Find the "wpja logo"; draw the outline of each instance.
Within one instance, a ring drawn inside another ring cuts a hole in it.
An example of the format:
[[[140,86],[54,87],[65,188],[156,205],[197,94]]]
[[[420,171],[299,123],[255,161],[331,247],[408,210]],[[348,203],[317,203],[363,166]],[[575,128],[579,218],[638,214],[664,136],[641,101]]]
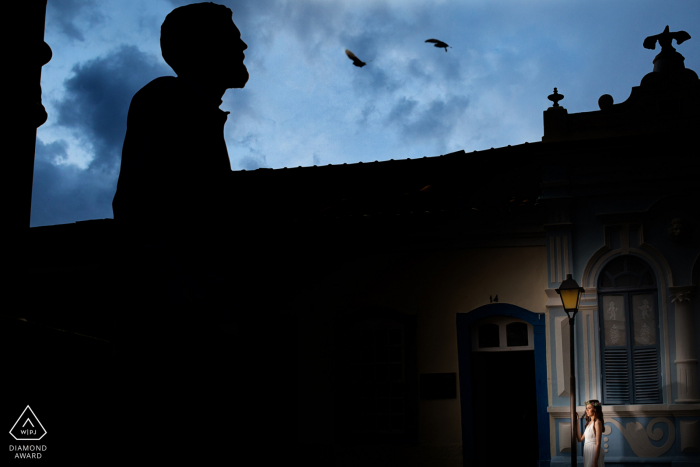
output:
[[[36,441],[40,440],[46,435],[46,431],[41,423],[28,404],[9,432],[17,441]],[[45,445],[26,444],[28,445],[10,445],[8,450],[16,452],[14,458],[21,458],[40,459],[43,452],[47,450]]]

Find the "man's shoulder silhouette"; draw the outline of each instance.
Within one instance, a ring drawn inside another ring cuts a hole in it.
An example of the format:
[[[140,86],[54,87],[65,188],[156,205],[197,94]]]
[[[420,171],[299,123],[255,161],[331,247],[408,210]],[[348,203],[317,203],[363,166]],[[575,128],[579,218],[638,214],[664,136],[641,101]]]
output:
[[[168,95],[178,91],[181,86],[180,80],[173,76],[162,76],[154,79],[144,86],[134,95],[133,99],[157,98],[166,99]]]
[[[202,99],[193,85],[182,78],[165,76],[154,79],[138,91],[132,99],[127,120],[127,131],[122,152],[122,164],[113,206],[115,217],[123,219],[137,216],[139,223],[162,222],[156,219],[166,215],[172,220],[191,217],[196,210],[204,212],[204,205],[210,205],[215,194],[213,190],[231,170],[223,133],[226,114],[215,104]]]
[[[178,113],[182,113],[186,117],[188,111],[195,107],[205,105],[198,97],[196,89],[184,79],[172,76],[163,76],[154,79],[144,86],[133,96],[129,110],[129,117],[136,113],[159,113],[163,119],[169,119],[174,117],[173,112]],[[183,115],[177,116],[182,119]],[[209,106],[211,110],[214,106]],[[152,121],[151,124],[157,123]]]

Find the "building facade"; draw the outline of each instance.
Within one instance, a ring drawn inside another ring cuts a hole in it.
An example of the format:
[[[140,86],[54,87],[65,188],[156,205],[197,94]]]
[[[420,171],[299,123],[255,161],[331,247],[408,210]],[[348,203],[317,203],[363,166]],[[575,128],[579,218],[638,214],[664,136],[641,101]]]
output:
[[[700,400],[697,359],[700,348],[700,299],[696,298],[700,265],[700,162],[696,132],[700,127],[700,80],[673,52],[665,48],[625,103],[601,97],[598,111],[568,114],[557,91],[550,98],[555,104],[544,112],[543,141],[468,153],[462,151],[424,159],[233,172],[231,176],[231,236],[247,231],[275,233],[255,242],[240,236],[242,269],[247,265],[270,278],[259,292],[282,295],[281,307],[256,306],[255,294],[231,282],[231,309],[248,341],[252,369],[241,382],[257,381],[262,401],[258,418],[266,419],[274,436],[261,436],[255,449],[262,460],[266,449],[288,449],[289,457],[323,465],[469,466],[570,464],[569,328],[556,290],[569,273],[585,290],[576,318],[574,342],[577,408],[582,415],[586,399],[601,400],[605,419],[604,448],[606,465],[700,466]],[[95,384],[89,395],[76,396],[75,387],[109,379],[114,319],[129,310],[137,329],[139,313],[150,313],[160,299],[125,302],[114,296],[115,280],[124,288],[137,287],[115,271],[120,249],[113,219],[29,229],[26,284],[44,293],[31,295],[30,306],[18,307],[4,315],[8,350],[28,342],[37,356],[48,350],[57,362],[70,355],[70,375],[61,394],[83,415],[109,406],[109,384]],[[35,386],[48,374],[61,377],[54,364],[44,365],[40,376],[28,369],[17,370]],[[66,292],[77,281],[86,285],[82,294]]]

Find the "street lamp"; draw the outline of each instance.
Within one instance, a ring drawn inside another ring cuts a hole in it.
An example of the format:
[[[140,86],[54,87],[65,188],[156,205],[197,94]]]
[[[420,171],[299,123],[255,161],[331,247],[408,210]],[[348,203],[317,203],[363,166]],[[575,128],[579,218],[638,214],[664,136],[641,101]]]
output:
[[[576,467],[577,463],[577,442],[575,434],[575,424],[574,420],[575,404],[575,396],[576,392],[574,367],[575,363],[574,352],[574,324],[575,316],[578,311],[579,302],[584,289],[573,279],[571,274],[567,274],[567,277],[556,291],[560,296],[563,307],[569,319],[570,345],[570,405],[571,427],[571,463],[572,467]]]

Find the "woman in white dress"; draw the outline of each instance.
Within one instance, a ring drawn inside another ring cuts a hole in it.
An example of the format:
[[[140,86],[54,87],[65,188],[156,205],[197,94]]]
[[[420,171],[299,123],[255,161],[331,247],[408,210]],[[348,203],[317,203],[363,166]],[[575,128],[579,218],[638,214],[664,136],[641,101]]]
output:
[[[602,448],[602,436],[604,429],[604,420],[602,410],[602,406],[598,400],[590,400],[585,403],[586,411],[586,425],[583,436],[580,433],[577,413],[575,413],[575,417],[576,435],[579,443],[585,440],[583,452],[584,467],[604,467],[604,452]]]

